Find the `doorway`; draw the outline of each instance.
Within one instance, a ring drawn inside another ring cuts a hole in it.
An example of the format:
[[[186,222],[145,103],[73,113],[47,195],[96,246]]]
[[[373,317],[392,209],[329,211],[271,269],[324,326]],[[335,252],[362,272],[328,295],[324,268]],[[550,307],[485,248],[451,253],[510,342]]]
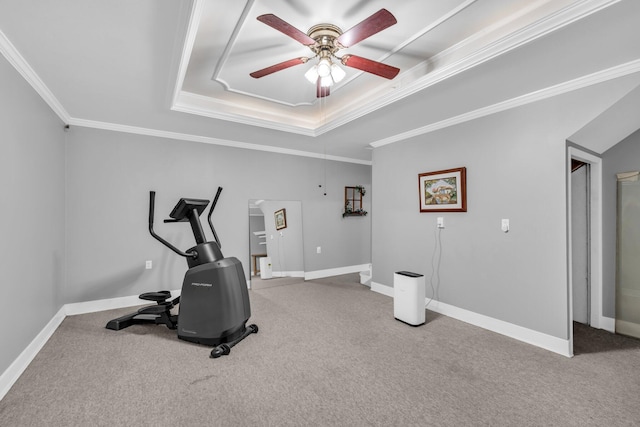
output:
[[[572,158],[571,177],[571,221],[572,273],[572,291],[573,321],[590,326],[590,279],[589,256],[590,237],[589,216],[589,185],[590,164]]]
[[[594,328],[604,329],[612,332],[615,326],[602,317],[602,159],[590,153],[569,145],[567,159],[568,228],[568,313],[567,324],[569,340],[569,353],[573,356],[573,326],[574,318],[580,318],[581,323],[587,324]],[[582,218],[575,224],[573,218],[574,212],[573,203],[584,206],[578,209],[581,213],[576,215]],[[574,179],[572,171],[574,166],[580,163],[585,164],[576,170],[584,169]],[[574,275],[577,275],[577,289],[574,296]],[[577,195],[574,202],[573,188],[574,184],[578,187],[576,191]],[[574,298],[576,312],[574,317]]]

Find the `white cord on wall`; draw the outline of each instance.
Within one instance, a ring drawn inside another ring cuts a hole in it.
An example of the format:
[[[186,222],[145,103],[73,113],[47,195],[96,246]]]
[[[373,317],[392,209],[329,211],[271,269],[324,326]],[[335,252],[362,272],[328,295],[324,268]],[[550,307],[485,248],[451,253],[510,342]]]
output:
[[[435,289],[439,287],[440,279],[439,273],[442,250],[441,238],[441,234],[442,228],[437,227],[434,234],[434,248],[432,256],[431,263],[432,271],[430,279],[430,285],[432,292],[431,297],[425,306],[426,309],[431,302],[436,296],[436,292]],[[436,285],[434,288],[434,275],[436,280]],[[436,254],[437,256],[437,263],[436,260]]]

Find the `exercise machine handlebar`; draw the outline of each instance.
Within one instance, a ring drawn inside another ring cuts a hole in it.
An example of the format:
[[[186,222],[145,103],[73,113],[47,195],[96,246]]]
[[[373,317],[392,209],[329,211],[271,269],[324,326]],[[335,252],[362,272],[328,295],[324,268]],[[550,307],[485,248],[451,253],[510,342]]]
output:
[[[218,187],[217,193],[216,194],[212,202],[208,215],[208,222],[219,248],[221,248],[221,243],[216,232],[211,219],[212,213],[217,203],[219,197],[222,191],[222,187]]]
[[[154,220],[155,193],[156,191],[150,191],[149,217],[149,231],[152,236],[157,240],[177,254],[184,257],[189,258],[197,258],[198,254],[194,251],[188,252],[184,252],[177,248],[167,241],[161,237],[156,234],[153,228]]]

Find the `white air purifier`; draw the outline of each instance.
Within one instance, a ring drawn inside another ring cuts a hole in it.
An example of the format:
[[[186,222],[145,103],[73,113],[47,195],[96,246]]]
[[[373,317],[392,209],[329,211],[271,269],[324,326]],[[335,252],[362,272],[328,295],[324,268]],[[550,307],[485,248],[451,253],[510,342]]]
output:
[[[425,277],[421,274],[404,271],[394,273],[394,317],[398,320],[413,326],[418,326],[425,323]]]
[[[260,278],[263,279],[271,279],[273,276],[273,270],[271,257],[263,257],[259,259],[260,267]]]

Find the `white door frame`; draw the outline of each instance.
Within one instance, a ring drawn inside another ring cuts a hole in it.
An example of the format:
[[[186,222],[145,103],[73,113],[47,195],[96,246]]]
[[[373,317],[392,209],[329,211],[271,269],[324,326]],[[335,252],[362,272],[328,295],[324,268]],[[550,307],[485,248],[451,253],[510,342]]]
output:
[[[590,268],[590,325],[595,328],[606,329],[614,332],[604,320],[602,314],[602,294],[603,290],[602,263],[603,246],[602,237],[602,159],[576,147],[568,146],[567,167],[568,216],[567,218],[568,256],[568,319],[569,343],[571,355],[573,355],[573,310],[572,297],[573,293],[572,276],[571,202],[571,160],[574,159],[590,164],[590,170],[588,186],[589,190],[590,244],[589,262]]]

